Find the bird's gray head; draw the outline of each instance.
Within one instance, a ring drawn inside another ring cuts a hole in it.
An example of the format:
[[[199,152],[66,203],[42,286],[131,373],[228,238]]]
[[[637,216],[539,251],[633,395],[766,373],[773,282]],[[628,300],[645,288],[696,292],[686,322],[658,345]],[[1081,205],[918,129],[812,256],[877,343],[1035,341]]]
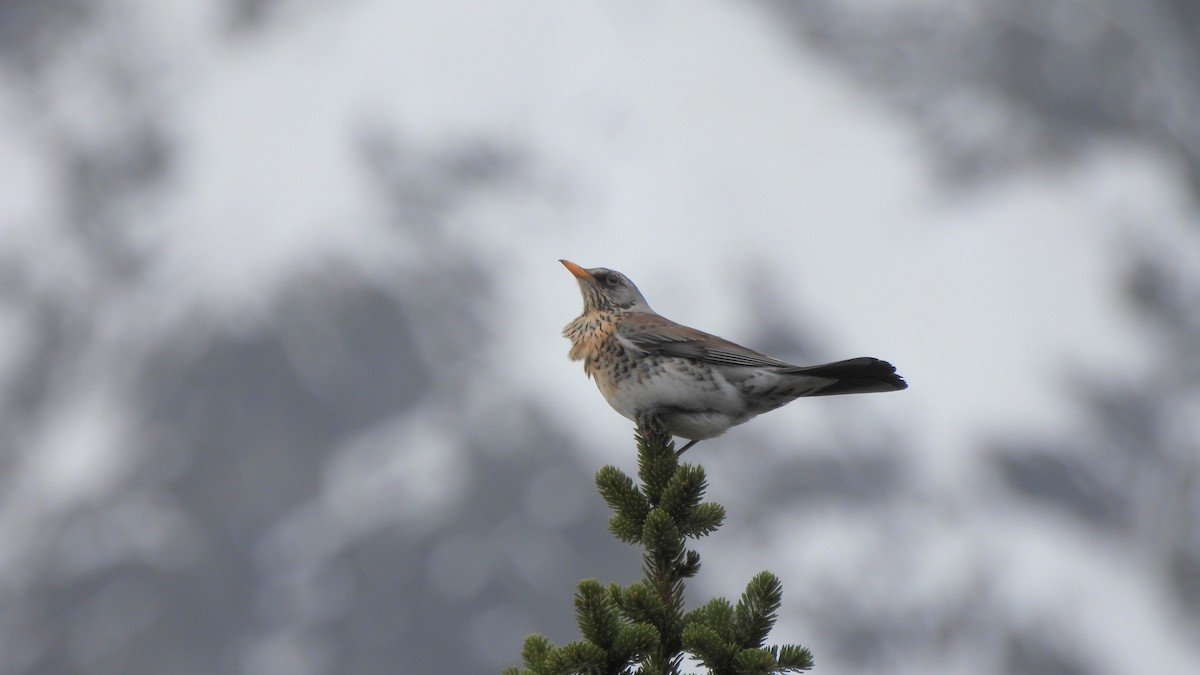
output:
[[[636,286],[622,273],[604,268],[583,268],[567,259],[559,261],[577,278],[584,301],[584,313],[593,310],[618,310],[650,312],[650,307]]]

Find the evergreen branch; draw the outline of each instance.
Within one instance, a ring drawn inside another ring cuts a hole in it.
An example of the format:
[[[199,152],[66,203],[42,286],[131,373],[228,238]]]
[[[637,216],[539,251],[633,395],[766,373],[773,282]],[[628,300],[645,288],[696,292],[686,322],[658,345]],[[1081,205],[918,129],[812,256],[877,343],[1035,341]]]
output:
[[[630,478],[616,467],[610,465],[602,468],[595,477],[595,482],[603,499],[614,512],[609,521],[609,531],[619,539],[627,543],[636,544],[640,543],[641,532],[644,526],[645,519],[651,508],[650,503]]]
[[[655,508],[646,518],[642,535],[642,542],[647,549],[644,555],[649,572],[656,576],[669,574],[677,564],[683,560],[684,550],[684,540],[674,520],[664,511]]]
[[[608,655],[605,650],[592,643],[584,641],[573,641],[549,653],[546,663],[546,675],[586,674],[591,675],[618,675],[623,671],[615,671],[607,669]]]
[[[733,622],[734,610],[732,605],[726,598],[714,598],[704,605],[688,613],[685,620],[689,625],[699,625],[707,627],[714,631],[722,641],[732,642],[734,638],[733,629]]]
[[[698,552],[691,550],[686,550],[684,559],[679,565],[677,569],[678,575],[682,578],[689,578],[695,575],[700,570],[700,560]]]
[[[642,491],[652,506],[657,506],[668,481],[675,472],[678,465],[678,460],[675,454],[673,441],[662,422],[654,415],[644,415],[639,418],[635,434],[638,450],[639,477],[642,482]]]
[[[697,505],[680,524],[681,531],[686,537],[697,538],[707,535],[719,528],[723,522],[726,514],[723,505],[711,502],[705,502]]]
[[[705,667],[714,673],[726,670],[729,666],[733,652],[729,647],[729,642],[723,638],[713,626],[707,623],[692,622],[686,625],[682,635],[683,647],[691,654]]]
[[[554,649],[549,640],[541,634],[531,634],[526,637],[522,649],[521,654],[527,670],[525,672],[538,674],[546,672],[546,661],[550,652]],[[505,668],[502,675],[520,675],[520,671],[515,668]]]
[[[776,658],[767,650],[755,648],[740,650],[733,659],[732,673],[739,675],[767,675],[778,672],[778,664]]]
[[[814,661],[813,656],[810,650],[804,647],[796,645],[784,645],[774,648],[776,651],[777,661],[779,665],[779,672],[784,672],[799,671],[811,669],[814,665]]]
[[[603,649],[610,649],[616,640],[621,627],[616,606],[606,589],[596,579],[588,579],[580,582],[575,597],[575,613],[577,623],[585,639]]]
[[[612,648],[612,652],[620,663],[624,665],[644,660],[657,650],[660,642],[659,633],[652,625],[645,623],[634,623],[622,628]]]
[[[764,570],[754,577],[747,586],[736,607],[734,621],[735,640],[740,647],[748,649],[762,647],[777,618],[776,613],[781,605],[782,593],[782,586],[777,577]]]
[[[575,597],[575,614],[583,639],[555,648],[543,635],[528,635],[521,651],[526,670],[506,669],[504,675],[564,675],[585,673],[599,675],[679,675],[685,651],[692,654],[713,675],[793,672],[813,667],[812,654],[806,649],[797,645],[763,646],[780,608],[782,589],[778,579],[767,571],[754,576],[736,605],[720,597],[684,614],[684,582],[700,570],[700,555],[686,547],[687,541],[712,533],[724,522],[725,511],[719,504],[702,501],[708,484],[703,467],[678,463],[672,440],[660,420],[650,415],[639,418],[636,434],[640,485],[614,466],[606,466],[596,473],[595,484],[606,504],[613,510],[608,529],[620,540],[643,547],[643,580],[628,586],[602,585],[592,578],[580,582]]]
[[[675,522],[685,522],[690,514],[701,502],[706,485],[706,477],[703,468],[687,464],[678,466],[668,481],[661,495],[661,499],[658,506],[668,514]]]

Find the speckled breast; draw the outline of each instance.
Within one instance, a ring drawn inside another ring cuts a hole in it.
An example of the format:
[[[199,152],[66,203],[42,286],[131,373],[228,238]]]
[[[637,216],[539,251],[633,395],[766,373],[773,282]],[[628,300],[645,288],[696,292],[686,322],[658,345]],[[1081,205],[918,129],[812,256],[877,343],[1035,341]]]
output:
[[[617,315],[611,312],[592,312],[580,316],[565,327],[563,333],[573,344],[568,355],[573,360],[582,360],[586,374],[595,379],[602,393],[608,398],[621,382],[630,376],[633,366],[632,359],[615,335]]]

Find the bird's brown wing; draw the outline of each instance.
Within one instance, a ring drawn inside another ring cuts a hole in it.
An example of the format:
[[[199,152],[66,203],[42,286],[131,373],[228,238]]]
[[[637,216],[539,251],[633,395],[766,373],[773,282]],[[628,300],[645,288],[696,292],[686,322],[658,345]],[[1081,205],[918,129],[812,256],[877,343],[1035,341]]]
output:
[[[778,368],[791,368],[795,366],[704,332],[678,324],[654,314],[634,314],[622,318],[617,327],[618,338],[627,345],[644,353],[685,358],[721,365]]]

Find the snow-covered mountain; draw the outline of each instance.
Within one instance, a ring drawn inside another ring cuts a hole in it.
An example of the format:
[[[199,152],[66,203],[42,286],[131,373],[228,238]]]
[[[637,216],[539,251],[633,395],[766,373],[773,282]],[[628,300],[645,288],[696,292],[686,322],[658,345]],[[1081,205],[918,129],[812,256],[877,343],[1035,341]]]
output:
[[[632,431],[569,360],[560,332],[581,303],[558,258],[625,271],[663,315],[790,360],[807,363],[869,354],[894,362],[912,386],[901,394],[801,401],[688,451],[710,473],[710,498],[727,506],[728,524],[698,545],[705,562],[692,594],[734,596],[760,568],[780,575],[786,596],[774,638],[811,647],[820,673],[1185,673],[1200,669],[1200,100],[1196,10],[1185,0],[1140,3],[1136,12],[1113,0],[688,3],[402,2],[19,0],[0,4],[0,550],[0,673],[476,673],[517,664],[525,633],[574,638],[569,595],[581,577],[628,583],[639,576],[639,552],[610,538],[591,476],[605,462],[633,468]]]

